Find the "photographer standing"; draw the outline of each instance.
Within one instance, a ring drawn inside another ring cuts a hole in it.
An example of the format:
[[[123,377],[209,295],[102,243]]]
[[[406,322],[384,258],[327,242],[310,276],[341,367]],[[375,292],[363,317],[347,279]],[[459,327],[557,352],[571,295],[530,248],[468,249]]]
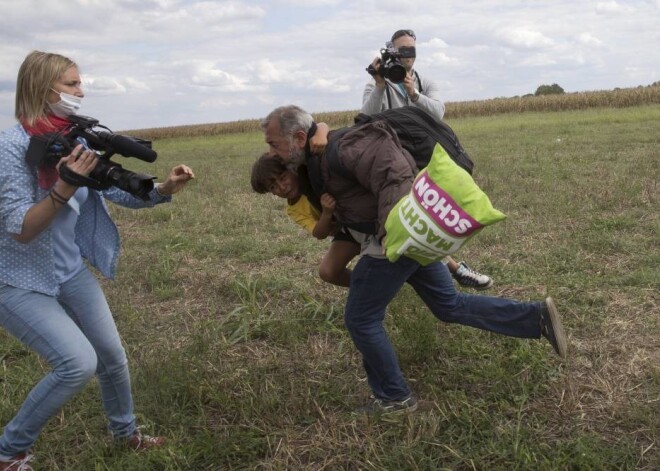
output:
[[[99,161],[95,152],[76,144],[72,152],[52,164],[32,165],[25,161],[30,137],[59,132],[65,134],[72,123],[67,118],[76,113],[84,96],[77,64],[58,54],[35,51],[27,56],[18,71],[15,116],[20,123],[0,134],[0,164],[3,170],[0,175],[0,326],[46,360],[52,369],[31,391],[16,415],[5,426],[0,439],[0,470],[31,470],[29,450],[46,424],[94,375],[98,376],[104,410],[114,439],[123,439],[132,449],[139,450],[162,445],[165,439],[142,434],[136,426],[127,360],[113,317],[99,283],[83,261],[84,257],[106,277],[114,278],[119,249],[119,235],[105,204],[105,199],[130,208],[150,207],[171,200],[171,195],[181,190],[195,174],[185,165],[174,166],[165,181],[154,188],[145,201],[115,187],[100,191],[68,183],[59,176],[65,165],[69,175],[88,177]]]
[[[367,70],[374,79],[365,86],[361,112],[370,115],[389,109],[399,108],[405,106],[414,106],[423,110],[435,120],[441,122],[446,108],[440,98],[440,90],[436,83],[426,77],[422,78],[413,67],[416,57],[416,37],[414,31],[407,29],[403,29],[395,32],[392,36],[388,52],[400,56],[393,60],[388,57],[385,65],[380,56],[375,58]],[[494,281],[488,276],[478,272],[471,268],[464,262],[457,263],[452,257],[448,256],[443,259],[454,279],[462,286],[481,290],[490,288]],[[395,83],[387,79],[383,67],[393,66],[405,68],[406,74],[402,82]]]
[[[438,85],[426,77],[421,78],[417,71],[413,67],[416,57],[416,36],[412,30],[398,30],[391,37],[391,47],[403,57],[397,59],[407,72],[402,83],[394,83],[380,74],[380,70],[383,64],[380,56],[376,57],[371,65],[376,73],[372,74],[373,80],[365,86],[361,112],[370,115],[389,109],[399,108],[403,106],[415,106],[421,108],[440,123],[444,115],[445,108]]]

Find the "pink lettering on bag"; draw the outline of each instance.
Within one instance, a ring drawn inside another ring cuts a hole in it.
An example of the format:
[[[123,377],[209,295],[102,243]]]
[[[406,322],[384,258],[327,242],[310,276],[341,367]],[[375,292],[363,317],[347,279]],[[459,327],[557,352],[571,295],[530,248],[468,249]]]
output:
[[[418,203],[427,213],[439,227],[449,234],[453,234],[463,236],[467,236],[476,231],[484,227],[462,209],[450,195],[439,186],[429,177],[427,172],[423,171],[417,178],[414,184],[413,196]]]

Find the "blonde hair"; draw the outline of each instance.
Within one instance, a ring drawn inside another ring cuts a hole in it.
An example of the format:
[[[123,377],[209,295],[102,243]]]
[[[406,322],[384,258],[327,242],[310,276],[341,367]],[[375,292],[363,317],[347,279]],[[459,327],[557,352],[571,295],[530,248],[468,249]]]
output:
[[[32,126],[36,120],[42,118],[47,118],[48,113],[47,98],[52,86],[62,75],[65,71],[72,67],[77,67],[77,64],[70,59],[59,54],[42,52],[36,50],[28,54],[19,69],[17,79],[15,105],[15,117],[19,120],[23,120]]]

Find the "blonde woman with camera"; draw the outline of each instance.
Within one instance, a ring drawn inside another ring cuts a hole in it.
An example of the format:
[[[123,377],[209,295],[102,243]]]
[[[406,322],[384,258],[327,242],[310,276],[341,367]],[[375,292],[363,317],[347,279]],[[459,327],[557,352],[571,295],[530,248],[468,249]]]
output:
[[[0,255],[0,326],[45,360],[52,369],[30,392],[16,414],[5,426],[0,439],[0,470],[30,470],[31,448],[48,421],[96,375],[99,381],[103,406],[113,438],[124,441],[136,451],[162,445],[165,439],[142,434],[136,426],[127,360],[111,311],[98,282],[83,260],[85,259],[107,277],[114,278],[119,250],[118,230],[111,219],[105,204],[106,200],[131,208],[149,207],[171,200],[171,195],[181,190],[195,174],[185,164],[174,167],[164,182],[154,187],[147,202],[115,187],[101,191],[65,182],[59,175],[61,165],[77,175],[88,176],[98,162],[95,152],[78,145],[58,162],[32,166],[25,161],[30,137],[57,132],[65,133],[71,124],[67,117],[77,113],[84,96],[78,67],[72,60],[57,54],[34,51],[25,58],[18,72],[15,115],[19,123],[0,134]]]

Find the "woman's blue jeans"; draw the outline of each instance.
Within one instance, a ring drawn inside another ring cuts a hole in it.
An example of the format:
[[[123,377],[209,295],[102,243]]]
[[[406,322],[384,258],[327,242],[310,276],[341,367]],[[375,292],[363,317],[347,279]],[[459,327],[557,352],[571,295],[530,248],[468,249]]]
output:
[[[55,297],[0,284],[0,325],[29,348],[37,353],[48,362],[52,369],[30,392],[17,414],[5,427],[0,440],[0,457],[9,458],[30,448],[49,419],[87,383],[94,375],[98,375],[104,410],[109,422],[109,429],[115,438],[130,436],[136,429],[130,381],[126,355],[110,310],[104,295],[97,281],[88,269],[84,268],[71,279],[61,285],[59,295]]]
[[[345,310],[345,323],[354,343],[361,353],[369,384],[376,398],[384,400],[403,400],[411,393],[401,373],[397,358],[383,325],[386,307],[406,282],[410,284],[438,320],[450,323],[456,323],[510,336],[528,338],[541,338],[540,317],[541,303],[526,303],[500,298],[465,294],[457,292],[447,266],[439,262],[422,266],[410,258],[402,257],[396,262],[369,256],[362,256],[351,275],[351,282]]]

